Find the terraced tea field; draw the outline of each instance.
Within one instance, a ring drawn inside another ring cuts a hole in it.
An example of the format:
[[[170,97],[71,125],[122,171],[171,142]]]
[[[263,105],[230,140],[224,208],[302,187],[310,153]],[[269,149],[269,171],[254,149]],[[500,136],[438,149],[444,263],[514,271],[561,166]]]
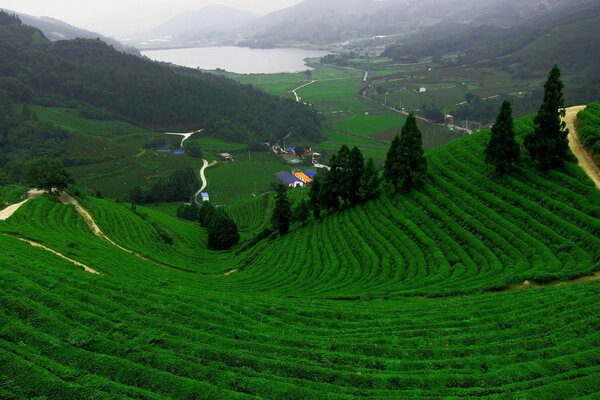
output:
[[[525,289],[522,282],[557,282],[600,272],[600,193],[574,163],[564,170],[541,175],[525,161],[513,178],[491,178],[491,169],[482,162],[487,132],[463,139],[428,153],[430,172],[424,187],[408,196],[384,196],[379,200],[311,222],[306,228],[296,227],[287,237],[266,239],[253,247],[218,253],[206,251],[204,229],[140,206],[135,212],[125,205],[90,197],[80,201],[113,241],[144,256],[128,253],[95,236],[75,209],[45,197],[30,201],[0,228],[0,398],[110,399],[114,398],[177,399],[415,399],[419,398],[566,399],[600,397],[600,284],[597,280]],[[227,206],[247,232],[257,232],[266,223],[260,212],[271,207],[269,200],[258,198]],[[43,249],[32,247],[16,238],[31,239],[101,272],[95,276]],[[519,141],[532,128],[530,118],[518,121]],[[169,246],[164,236],[177,239]]]

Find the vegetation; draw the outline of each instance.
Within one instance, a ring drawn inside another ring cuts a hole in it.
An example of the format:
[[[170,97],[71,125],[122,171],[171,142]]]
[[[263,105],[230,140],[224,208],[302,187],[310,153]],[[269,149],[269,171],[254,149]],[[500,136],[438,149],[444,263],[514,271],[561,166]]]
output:
[[[278,231],[281,236],[286,235],[289,231],[290,225],[292,218],[292,212],[289,200],[287,193],[287,188],[283,184],[279,184],[277,188],[274,208],[272,218],[273,225]]]
[[[551,71],[545,84],[544,100],[534,121],[536,128],[533,132],[525,138],[524,144],[529,152],[531,157],[539,166],[543,170],[547,170],[553,168],[561,167],[563,162],[571,157],[568,142],[568,130],[565,123],[562,119],[565,115],[565,106],[563,96],[563,84],[560,78],[560,69],[556,64]]]
[[[73,181],[72,177],[66,172],[62,163],[56,160],[43,158],[32,161],[29,165],[26,172],[26,180],[29,186],[51,193],[52,192],[63,192]]]
[[[510,102],[506,101],[503,104],[495,123],[491,129],[491,138],[485,150],[485,162],[494,166],[498,174],[504,174],[510,171],[520,159],[520,149],[515,140],[515,135],[512,114],[512,108]]]
[[[579,135],[583,144],[594,156],[598,160],[600,160],[600,103],[590,103],[587,108],[579,113],[578,118],[577,132]]]
[[[355,205],[376,198],[379,192],[379,182],[372,158],[368,163],[366,168],[362,152],[356,146],[351,149],[344,144],[337,153],[332,156],[329,162],[330,170],[319,174],[313,182],[309,191],[310,206],[316,218],[320,218],[321,210],[332,211],[344,206]]]
[[[132,201],[138,204],[183,201],[189,201],[200,186],[199,180],[195,171],[190,168],[178,170],[168,178],[161,179],[152,186],[148,191],[144,191],[142,188],[138,187],[133,188],[128,197]]]
[[[599,193],[576,166],[567,162],[565,169],[542,175],[525,160],[519,172],[500,181],[489,180],[491,169],[484,162],[484,150],[491,135],[487,132],[462,139],[427,155],[431,178],[409,195],[382,195],[378,200],[331,214],[281,238],[268,238],[238,253],[206,251],[207,234],[198,224],[181,221],[140,206],[134,213],[128,205],[90,197],[80,200],[112,240],[145,256],[145,260],[128,253],[93,235],[74,209],[44,197],[28,202],[14,217],[0,224],[1,327],[0,342],[2,397],[112,398],[117,397],[176,398],[322,398],[327,399],[451,397],[595,398],[599,392],[597,346],[598,282],[497,292],[526,281],[549,282],[595,273],[599,266]],[[104,273],[94,277],[41,248],[32,248],[11,235],[32,239]],[[534,129],[533,118],[514,121],[518,143]],[[161,239],[156,226],[175,239],[171,246]],[[264,199],[244,204],[248,211]]]
[[[111,112],[123,119],[128,119],[152,128],[204,128],[206,133],[229,140],[248,144],[278,139],[288,134],[301,139],[317,140],[321,138],[319,116],[303,104],[270,96],[251,87],[220,77],[182,68],[178,70],[137,57],[120,53],[101,41],[81,39],[51,43],[36,29],[20,25],[0,26],[0,63],[3,67],[0,89],[7,91],[14,100],[33,101],[47,105],[69,105],[83,103]],[[42,64],[34,60],[46,60]]]
[[[240,238],[236,224],[227,213],[226,211],[221,208],[216,208],[205,216],[204,219],[208,232],[208,247],[213,250],[226,250],[234,246],[239,242]]]
[[[408,117],[400,135],[395,138],[389,151],[384,170],[384,177],[391,183],[395,190],[401,190],[407,192],[419,185],[421,180],[427,169],[427,162],[424,156],[422,139],[422,135],[417,125],[416,116],[412,112]]]

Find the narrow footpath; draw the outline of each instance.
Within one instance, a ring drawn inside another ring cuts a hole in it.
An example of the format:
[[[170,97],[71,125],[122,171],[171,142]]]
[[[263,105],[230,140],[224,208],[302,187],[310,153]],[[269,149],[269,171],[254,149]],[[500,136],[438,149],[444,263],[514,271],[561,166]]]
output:
[[[25,204],[30,200],[34,198],[39,197],[46,192],[40,190],[32,189],[27,192],[26,199],[16,204],[11,205],[0,211],[0,221],[4,221],[9,218]]]
[[[580,166],[594,182],[597,188],[600,189],[600,168],[595,163],[592,157],[582,144],[576,129],[576,124],[578,113],[586,108],[586,106],[575,106],[566,109],[565,121],[569,130],[569,144],[572,151],[577,158]]]

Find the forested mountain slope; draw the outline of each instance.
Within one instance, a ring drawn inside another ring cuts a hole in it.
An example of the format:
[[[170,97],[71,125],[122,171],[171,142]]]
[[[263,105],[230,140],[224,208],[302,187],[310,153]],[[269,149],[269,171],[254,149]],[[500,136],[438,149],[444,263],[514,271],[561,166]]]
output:
[[[74,107],[90,106],[106,118],[125,119],[146,127],[157,129],[204,129],[208,134],[234,141],[252,144],[289,135],[309,140],[320,140],[320,119],[308,106],[268,95],[247,85],[242,85],[228,79],[192,70],[174,68],[118,52],[101,41],[81,39],[51,43],[36,29],[22,25],[0,26],[0,92],[6,93],[15,101]]]

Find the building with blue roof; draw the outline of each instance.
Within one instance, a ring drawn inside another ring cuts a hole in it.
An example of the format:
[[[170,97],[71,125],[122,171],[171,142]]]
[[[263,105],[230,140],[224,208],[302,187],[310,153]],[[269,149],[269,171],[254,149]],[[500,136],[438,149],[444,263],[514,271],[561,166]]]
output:
[[[292,188],[302,187],[306,184],[305,183],[293,174],[289,172],[280,172],[275,174],[278,179],[285,185]]]

